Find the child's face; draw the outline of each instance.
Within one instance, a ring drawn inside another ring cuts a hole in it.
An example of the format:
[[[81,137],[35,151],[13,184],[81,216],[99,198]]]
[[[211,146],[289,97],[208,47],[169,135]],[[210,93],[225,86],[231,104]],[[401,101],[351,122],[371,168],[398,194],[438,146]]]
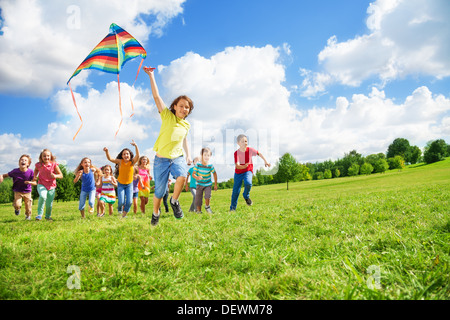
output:
[[[186,118],[189,114],[190,110],[190,106],[187,100],[183,99],[180,99],[176,105],[174,106],[175,114],[177,117],[182,119]]]
[[[91,161],[88,159],[84,159],[82,162],[82,167],[86,169],[90,168],[91,165]]]
[[[29,161],[28,157],[24,156],[19,159],[19,166],[21,169],[25,169],[29,167],[30,164]]]
[[[211,157],[211,153],[207,151],[203,153],[202,156],[202,160],[204,163],[208,163]]]
[[[141,163],[141,165],[145,166],[148,162],[148,159],[146,158],[142,158]]]
[[[122,156],[123,160],[130,161],[131,157],[130,152],[128,150],[124,150],[122,154]]]
[[[247,137],[243,137],[238,143],[238,144],[242,149],[247,148],[248,144],[248,140]]]
[[[105,167],[103,171],[106,176],[109,176],[111,173],[111,169],[109,167]]]
[[[42,161],[45,163],[47,163],[51,161],[51,153],[49,151],[45,151],[44,153],[43,151],[42,157]]]

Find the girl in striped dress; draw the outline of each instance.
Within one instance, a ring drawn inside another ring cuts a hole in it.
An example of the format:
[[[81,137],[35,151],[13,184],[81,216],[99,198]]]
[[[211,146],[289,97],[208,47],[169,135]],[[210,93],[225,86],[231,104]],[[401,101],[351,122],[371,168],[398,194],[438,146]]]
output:
[[[100,210],[98,216],[103,217],[105,213],[106,202],[108,203],[109,209],[109,214],[112,215],[113,213],[113,204],[115,203],[116,195],[115,191],[115,187],[117,187],[117,181],[112,174],[112,169],[110,165],[106,165],[102,167],[103,176],[100,176],[97,182],[97,186],[101,189],[99,204],[100,202]]]

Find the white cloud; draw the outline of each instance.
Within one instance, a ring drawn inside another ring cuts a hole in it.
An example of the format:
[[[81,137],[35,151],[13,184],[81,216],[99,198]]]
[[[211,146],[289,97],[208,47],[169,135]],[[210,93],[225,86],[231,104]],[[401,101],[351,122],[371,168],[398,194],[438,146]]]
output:
[[[0,0],[0,5],[2,17],[2,33],[0,37],[0,92],[7,93],[23,94],[46,97],[55,89],[64,87],[71,74],[92,49],[109,32],[109,25],[113,22],[119,25],[128,31],[144,45],[150,34],[160,36],[165,25],[174,17],[181,13],[184,0],[110,1],[92,0],[68,1],[52,1],[24,0],[16,1]],[[85,83],[87,75],[81,71],[73,85]],[[154,22],[148,24],[141,19],[141,15],[151,15],[155,17]]]
[[[440,79],[450,76],[450,48],[448,44],[450,40],[450,23],[447,16],[450,11],[450,3],[445,0],[424,1],[420,0],[377,0],[369,6],[367,13],[369,14],[366,23],[370,33],[344,42],[339,42],[335,35],[328,40],[326,47],[319,53],[318,58],[322,71],[314,72],[301,69],[300,73],[304,78],[302,85],[302,95],[306,97],[312,97],[325,91],[328,85],[335,83],[351,86],[358,86],[364,81],[375,77],[383,85],[392,80],[419,75],[429,76]]]

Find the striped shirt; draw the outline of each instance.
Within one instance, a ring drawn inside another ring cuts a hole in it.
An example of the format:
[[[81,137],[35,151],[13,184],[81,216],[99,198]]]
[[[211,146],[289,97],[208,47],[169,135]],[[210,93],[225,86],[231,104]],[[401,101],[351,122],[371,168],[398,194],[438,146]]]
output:
[[[204,165],[200,162],[198,162],[195,166],[193,170],[193,174],[194,173],[202,178],[201,180],[197,180],[197,185],[204,186],[210,186],[212,185],[211,174],[216,172],[215,171],[214,167],[212,164]]]
[[[111,177],[108,178],[102,177],[102,184],[101,197],[103,197],[111,201],[115,201],[116,197],[114,185],[111,182]]]

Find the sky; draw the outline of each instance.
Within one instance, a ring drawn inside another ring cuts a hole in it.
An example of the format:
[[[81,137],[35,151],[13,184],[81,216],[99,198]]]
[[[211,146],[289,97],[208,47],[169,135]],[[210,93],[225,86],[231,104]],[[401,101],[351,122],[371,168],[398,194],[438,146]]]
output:
[[[60,163],[73,171],[83,157],[90,157],[94,165],[99,167],[108,163],[102,147],[107,147],[114,157],[133,140],[138,144],[140,154],[149,156],[152,164],[155,153],[151,150],[159,132],[161,121],[152,97],[148,76],[142,70],[134,84],[140,58],[128,61],[120,74],[121,99],[123,122],[116,137],[121,119],[117,79],[115,75],[94,70],[84,70],[70,81],[84,125],[77,136],[73,138],[81,123],[76,111],[67,82],[74,71],[90,52],[108,33],[110,24],[115,22],[135,37],[148,52],[143,65],[155,67],[155,75],[161,96],[167,106],[179,95],[186,94],[194,101],[194,110],[187,120],[192,124],[188,139],[192,158],[198,155],[202,147],[210,147],[213,151],[211,162],[215,165],[220,182],[233,177],[233,152],[238,148],[234,138],[242,132],[249,137],[249,145],[259,150],[272,165],[288,151],[301,163],[340,159],[353,149],[365,156],[385,151],[394,139],[401,137],[422,148],[431,140],[440,139],[450,142],[450,4],[447,0],[314,0],[186,0],[104,1],[96,0],[66,1],[0,0],[0,173],[5,173],[17,167],[20,154],[30,154],[35,164],[42,149],[49,148]],[[265,163],[257,157],[254,166],[259,169]]]

